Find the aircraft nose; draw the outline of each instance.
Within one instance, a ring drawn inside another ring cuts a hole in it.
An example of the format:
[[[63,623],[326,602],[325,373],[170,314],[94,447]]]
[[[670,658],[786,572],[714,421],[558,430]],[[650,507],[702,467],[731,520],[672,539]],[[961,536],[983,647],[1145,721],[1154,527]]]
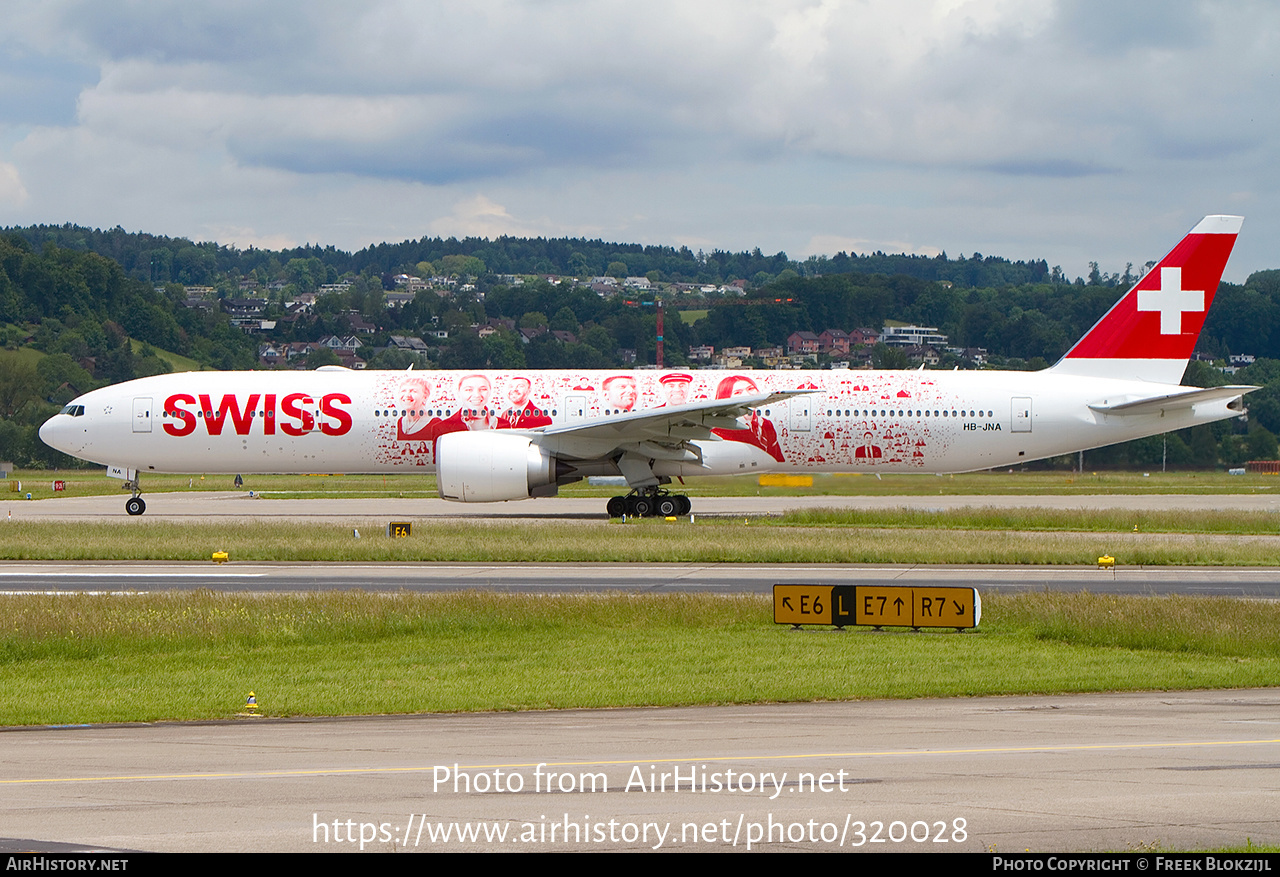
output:
[[[45,421],[38,430],[38,434],[42,442],[55,449],[62,450],[58,440],[59,433],[58,426],[59,414]]]
[[[38,436],[48,446],[64,453],[73,455],[76,449],[71,447],[73,430],[72,418],[64,414],[56,414],[39,427]]]

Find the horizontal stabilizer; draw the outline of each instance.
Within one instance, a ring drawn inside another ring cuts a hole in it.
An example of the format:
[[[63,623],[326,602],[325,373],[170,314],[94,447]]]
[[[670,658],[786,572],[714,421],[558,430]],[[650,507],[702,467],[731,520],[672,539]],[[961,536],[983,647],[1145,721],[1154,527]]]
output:
[[[1144,415],[1186,408],[1207,402],[1240,397],[1249,392],[1259,389],[1259,386],[1238,385],[1188,390],[1182,392],[1166,394],[1114,404],[1090,404],[1089,408],[1100,413],[1110,415]]]

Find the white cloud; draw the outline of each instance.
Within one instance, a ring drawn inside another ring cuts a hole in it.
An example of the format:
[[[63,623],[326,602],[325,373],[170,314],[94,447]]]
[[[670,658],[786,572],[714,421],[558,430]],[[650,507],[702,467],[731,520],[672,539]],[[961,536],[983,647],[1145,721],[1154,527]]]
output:
[[[4,162],[0,162],[0,206],[20,207],[28,201],[28,193],[15,166]]]
[[[510,215],[505,207],[482,195],[476,195],[456,203],[451,214],[430,222],[430,229],[434,234],[445,237],[450,236],[463,237],[467,236],[492,238],[504,235],[523,236],[537,233],[532,227]]]
[[[893,4],[827,0],[661,0],[643,5],[575,0],[479,0],[466,4],[424,4],[402,0],[257,4],[242,0],[111,4],[50,0],[11,16],[0,39],[0,80],[10,94],[40,94],[40,100],[0,101],[0,194],[5,222],[83,222],[189,235],[234,235],[237,241],[317,241],[347,247],[424,234],[597,234],[611,239],[786,251],[796,256],[854,248],[996,253],[1014,258],[1044,257],[1074,273],[1093,257],[1114,270],[1167,244],[1167,233],[1246,198],[1253,212],[1235,259],[1274,260],[1261,242],[1280,236],[1275,155],[1280,128],[1273,60],[1280,40],[1280,10],[1268,4],[1206,0],[1109,4],[1088,0],[906,0]]]
[[[904,240],[889,240],[883,241],[826,234],[821,234],[811,237],[803,250],[807,254],[832,256],[839,252],[863,255],[877,251],[894,254],[901,253],[933,257],[940,255],[942,250],[936,246],[926,245],[920,246]]]
[[[251,247],[274,250],[291,249],[299,246],[301,242],[287,234],[273,233],[259,233],[255,228],[219,225],[210,225],[205,227],[205,234],[199,236],[203,239],[211,240],[223,245],[244,249]]]

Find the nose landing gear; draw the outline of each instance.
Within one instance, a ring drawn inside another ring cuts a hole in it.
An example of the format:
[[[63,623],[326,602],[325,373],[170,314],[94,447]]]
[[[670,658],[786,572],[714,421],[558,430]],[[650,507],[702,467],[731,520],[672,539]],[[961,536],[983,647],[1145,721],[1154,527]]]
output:
[[[131,516],[140,516],[145,512],[146,504],[139,494],[141,493],[138,480],[135,478],[134,480],[125,482],[125,489],[132,489],[132,497],[126,501],[125,508],[127,513]]]

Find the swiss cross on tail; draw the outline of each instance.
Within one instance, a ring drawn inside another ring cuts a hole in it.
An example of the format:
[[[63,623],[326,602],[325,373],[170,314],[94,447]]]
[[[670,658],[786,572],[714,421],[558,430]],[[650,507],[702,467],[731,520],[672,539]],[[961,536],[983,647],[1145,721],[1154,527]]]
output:
[[[1241,216],[1206,216],[1153,270],[1149,271],[1054,367],[1055,372],[1103,377],[1128,378],[1175,384],[1179,383],[1198,338],[1242,222]]]
[[[1181,335],[1184,313],[1200,314],[1201,324],[1205,310],[1205,290],[1185,290],[1181,288],[1182,267],[1161,267],[1160,272],[1160,286],[1158,290],[1137,289],[1137,308],[1138,312],[1153,311],[1160,313],[1160,335]]]

